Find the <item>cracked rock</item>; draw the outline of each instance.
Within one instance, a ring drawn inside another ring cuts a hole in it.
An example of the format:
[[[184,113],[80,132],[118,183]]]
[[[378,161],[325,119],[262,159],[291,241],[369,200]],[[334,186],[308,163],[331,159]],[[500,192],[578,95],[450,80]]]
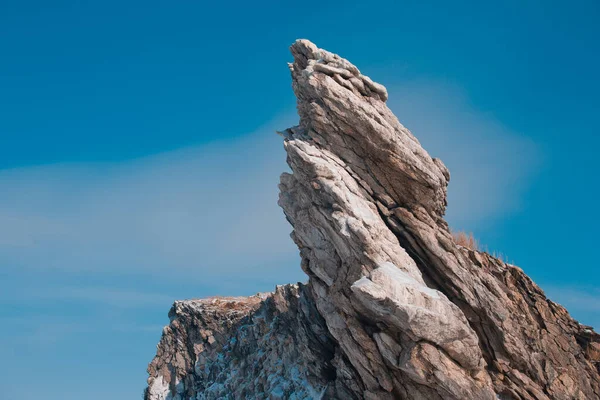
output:
[[[154,359],[150,365],[145,400],[235,399],[600,399],[600,335],[571,318],[563,307],[547,299],[541,289],[519,268],[488,255],[456,245],[443,218],[450,175],[441,160],[432,158],[386,106],[388,95],[385,87],[364,75],[347,60],[300,39],[290,46],[294,61],[289,64],[301,122],[281,133],[291,173],[281,174],[279,203],[293,228],[292,238],[299,248],[308,284],[278,286],[274,292],[243,298],[218,298],[175,302]]]

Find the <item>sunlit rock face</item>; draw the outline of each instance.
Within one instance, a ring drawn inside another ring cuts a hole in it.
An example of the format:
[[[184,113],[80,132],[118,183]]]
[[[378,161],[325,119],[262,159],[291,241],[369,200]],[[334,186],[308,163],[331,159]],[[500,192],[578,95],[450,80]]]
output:
[[[176,302],[170,312],[170,325],[165,328],[156,356],[150,365],[146,400],[237,399],[600,399],[600,336],[571,318],[564,308],[550,301],[522,270],[483,253],[456,245],[443,218],[450,175],[442,161],[432,158],[386,106],[387,91],[341,57],[321,49],[304,39],[290,46],[294,61],[289,64],[294,92],[298,100],[299,125],[281,132],[291,172],[281,175],[279,204],[294,228],[292,238],[300,249],[303,269],[309,277],[307,285],[281,285],[273,293],[241,298],[217,298]]]

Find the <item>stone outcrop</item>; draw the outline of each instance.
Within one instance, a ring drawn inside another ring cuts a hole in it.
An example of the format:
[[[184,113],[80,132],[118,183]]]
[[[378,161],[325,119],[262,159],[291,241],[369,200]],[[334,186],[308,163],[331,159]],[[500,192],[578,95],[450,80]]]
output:
[[[245,297],[179,301],[174,304],[169,314],[172,323],[164,329],[157,355],[148,368],[151,377],[145,397],[152,399],[179,399],[268,398],[272,394],[281,398],[318,398],[335,374],[331,361],[334,356],[335,344],[316,308],[310,291],[303,285],[278,286],[274,293]]]
[[[440,160],[431,157],[386,106],[387,89],[362,74],[353,64],[302,39],[291,45],[294,62],[289,65],[300,118],[299,125],[281,132],[292,173],[281,175],[279,203],[294,229],[292,237],[300,249],[301,265],[309,278],[307,285],[279,286],[274,293],[242,298],[220,298],[176,302],[170,312],[171,324],[165,328],[156,356],[150,365],[146,400],[191,399],[600,399],[600,335],[573,320],[564,308],[550,300],[518,267],[456,244],[444,219],[449,172]]]

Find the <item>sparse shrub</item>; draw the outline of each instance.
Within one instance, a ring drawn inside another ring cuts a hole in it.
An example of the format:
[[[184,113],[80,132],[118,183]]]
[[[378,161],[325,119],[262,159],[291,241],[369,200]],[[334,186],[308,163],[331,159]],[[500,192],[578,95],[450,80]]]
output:
[[[480,248],[478,240],[474,238],[473,233],[468,233],[468,234],[463,231],[453,232],[453,235],[455,243],[461,246],[468,248],[472,250],[480,250]]]
[[[473,233],[467,233],[463,231],[459,231],[455,232],[452,232],[452,235],[456,244],[472,250],[482,252],[487,254],[503,263],[507,264],[514,265],[513,261],[508,259],[505,254],[496,251],[490,252],[486,246],[481,246],[478,240],[474,237]]]

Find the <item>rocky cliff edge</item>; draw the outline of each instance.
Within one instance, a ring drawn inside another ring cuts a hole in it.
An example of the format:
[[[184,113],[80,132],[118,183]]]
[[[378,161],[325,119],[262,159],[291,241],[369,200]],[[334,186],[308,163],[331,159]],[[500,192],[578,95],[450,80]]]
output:
[[[386,106],[387,91],[348,61],[303,39],[290,46],[294,61],[289,65],[301,123],[281,132],[291,172],[281,175],[279,204],[293,227],[292,237],[301,252],[301,265],[309,278],[307,284],[279,286],[274,292],[243,298],[216,298],[176,302],[169,313],[170,319],[150,365],[145,400],[240,399],[600,399],[600,335],[575,321],[562,306],[552,302],[522,271],[487,254],[456,245],[444,219],[449,172],[440,159],[432,158]]]

